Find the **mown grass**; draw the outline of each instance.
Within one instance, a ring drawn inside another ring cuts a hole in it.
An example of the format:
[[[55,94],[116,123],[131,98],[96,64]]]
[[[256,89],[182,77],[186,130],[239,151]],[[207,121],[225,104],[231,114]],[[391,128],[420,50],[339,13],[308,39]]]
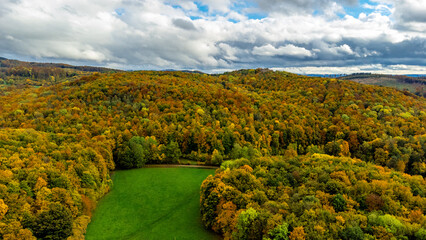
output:
[[[113,176],[114,185],[111,192],[101,200],[88,227],[86,236],[86,240],[117,239],[194,239],[221,239],[216,235],[204,229],[200,220],[199,201],[199,191],[202,181],[209,175],[215,172],[211,169],[185,168],[144,168],[135,170],[117,171]]]

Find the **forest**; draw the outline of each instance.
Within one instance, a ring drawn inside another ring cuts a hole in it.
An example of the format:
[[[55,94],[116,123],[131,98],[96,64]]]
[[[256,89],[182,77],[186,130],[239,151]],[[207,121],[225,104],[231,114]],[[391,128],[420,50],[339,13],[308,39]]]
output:
[[[253,161],[243,159],[226,162],[216,174],[207,178],[202,185],[201,194],[201,208],[204,225],[223,235],[226,239],[336,239],[353,240],[376,239],[425,239],[426,235],[424,211],[426,207],[425,190],[425,179],[420,176],[413,176],[347,157],[337,157],[316,153],[303,156],[291,157],[263,157]]]
[[[201,208],[204,225],[229,239],[426,239],[426,224],[424,212],[426,208],[425,184],[426,168],[426,98],[391,88],[366,85],[344,80],[310,77],[264,69],[250,69],[214,75],[199,73],[153,71],[91,73],[68,80],[33,87],[10,84],[0,92],[0,236],[5,239],[81,239],[98,200],[108,192],[112,183],[109,175],[115,169],[141,168],[148,163],[168,164],[188,160],[200,164],[221,166],[214,176],[206,179],[201,189]]]

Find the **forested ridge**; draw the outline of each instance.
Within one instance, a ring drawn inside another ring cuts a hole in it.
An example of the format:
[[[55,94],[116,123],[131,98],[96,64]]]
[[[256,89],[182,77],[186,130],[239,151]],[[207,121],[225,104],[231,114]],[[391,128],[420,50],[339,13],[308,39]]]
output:
[[[320,235],[329,238],[350,236],[355,234],[379,238],[383,236],[408,237],[425,236],[425,175],[426,129],[425,99],[389,88],[363,85],[343,80],[306,77],[288,73],[258,69],[243,70],[217,75],[195,73],[143,71],[96,74],[37,88],[8,87],[8,94],[0,94],[0,237],[7,239],[23,239],[44,238],[49,239],[80,238],[84,232],[95,204],[108,190],[111,184],[109,176],[111,170],[142,167],[145,163],[176,163],[181,159],[193,160],[200,164],[219,165],[228,170],[218,170],[215,177],[207,179],[202,188],[202,207],[205,225],[231,238],[242,239],[252,230],[256,240],[266,236],[272,239],[301,239]],[[235,188],[235,181],[242,177],[253,180],[253,184],[225,195],[224,190]],[[375,216],[377,221],[398,221],[404,226],[403,230],[392,230],[388,225],[369,221]],[[327,215],[308,226],[303,221],[304,214]],[[377,191],[368,189],[377,180],[392,187],[379,187]],[[390,188],[405,190],[400,194],[389,193]],[[287,231],[281,238],[269,231]],[[365,189],[360,190],[353,186],[361,181]],[[353,212],[360,216],[354,220],[348,219]],[[301,201],[299,209],[294,209],[293,203]],[[368,198],[380,203],[366,203]],[[333,221],[334,230],[326,227]],[[305,200],[311,202],[304,208]],[[239,159],[235,163],[225,161]],[[328,175],[320,176],[324,170]]]
[[[66,64],[56,63],[49,63],[27,62],[2,58],[0,56],[0,90],[6,91],[8,87],[13,86],[23,87],[30,86],[46,86],[56,84],[61,82],[74,80],[82,76],[89,75],[95,72],[117,72],[120,70],[117,70],[99,67],[83,66],[74,66]]]

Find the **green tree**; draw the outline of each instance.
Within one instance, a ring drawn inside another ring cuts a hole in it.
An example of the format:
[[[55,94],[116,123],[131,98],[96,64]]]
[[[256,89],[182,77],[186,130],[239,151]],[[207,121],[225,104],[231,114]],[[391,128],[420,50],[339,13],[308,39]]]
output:
[[[133,154],[129,154],[133,157],[132,161],[133,163],[133,167],[138,168],[143,167],[147,160],[146,158],[147,152],[143,145],[144,143],[145,142],[143,137],[137,137],[135,136],[134,138],[133,136],[129,142],[129,146],[132,153]]]
[[[346,209],[346,201],[341,194],[337,194],[337,195],[333,197],[332,201],[332,205],[337,212],[345,211]]]
[[[165,154],[168,162],[175,163],[177,163],[182,154],[180,149],[178,143],[174,141],[172,141],[166,146],[165,150]]]
[[[288,237],[289,232],[288,229],[288,225],[287,223],[283,223],[283,224],[277,226],[273,229],[268,232],[269,235],[272,240],[286,240],[290,239]]]
[[[234,237],[237,239],[262,239],[263,223],[262,219],[262,215],[254,209],[250,208],[240,213],[238,217],[237,228],[238,231],[234,233]]]
[[[235,143],[232,150],[230,154],[230,157],[231,159],[235,159],[242,158],[244,154],[243,149],[238,143]]]
[[[416,239],[421,240],[426,240],[426,229],[424,228],[420,228],[415,234]]]
[[[115,160],[118,168],[125,169],[129,169],[134,167],[134,154],[130,147],[129,146],[125,146],[123,150],[119,151],[121,150],[118,151],[118,155]]]
[[[53,203],[49,205],[49,210],[41,212],[36,218],[33,224],[30,228],[35,236],[40,239],[53,240],[62,240],[68,238],[72,233],[72,218],[71,211],[58,203]]]
[[[345,229],[340,233],[340,237],[344,240],[364,240],[364,234],[362,230],[359,226],[355,226],[357,227],[348,227]]]
[[[212,164],[215,165],[220,165],[223,161],[223,157],[217,149],[214,149],[212,155]]]

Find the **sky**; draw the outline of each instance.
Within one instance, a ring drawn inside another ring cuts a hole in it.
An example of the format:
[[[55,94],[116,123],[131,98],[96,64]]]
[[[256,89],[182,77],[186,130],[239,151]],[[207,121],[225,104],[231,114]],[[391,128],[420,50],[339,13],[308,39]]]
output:
[[[127,70],[151,70],[176,69],[199,70],[210,73],[215,73],[245,68],[268,68],[304,74],[335,74],[361,72],[396,74],[426,74],[426,0],[251,0],[247,1],[231,0],[59,0],[0,0],[0,57],[27,61],[60,62],[78,65],[102,66]]]

